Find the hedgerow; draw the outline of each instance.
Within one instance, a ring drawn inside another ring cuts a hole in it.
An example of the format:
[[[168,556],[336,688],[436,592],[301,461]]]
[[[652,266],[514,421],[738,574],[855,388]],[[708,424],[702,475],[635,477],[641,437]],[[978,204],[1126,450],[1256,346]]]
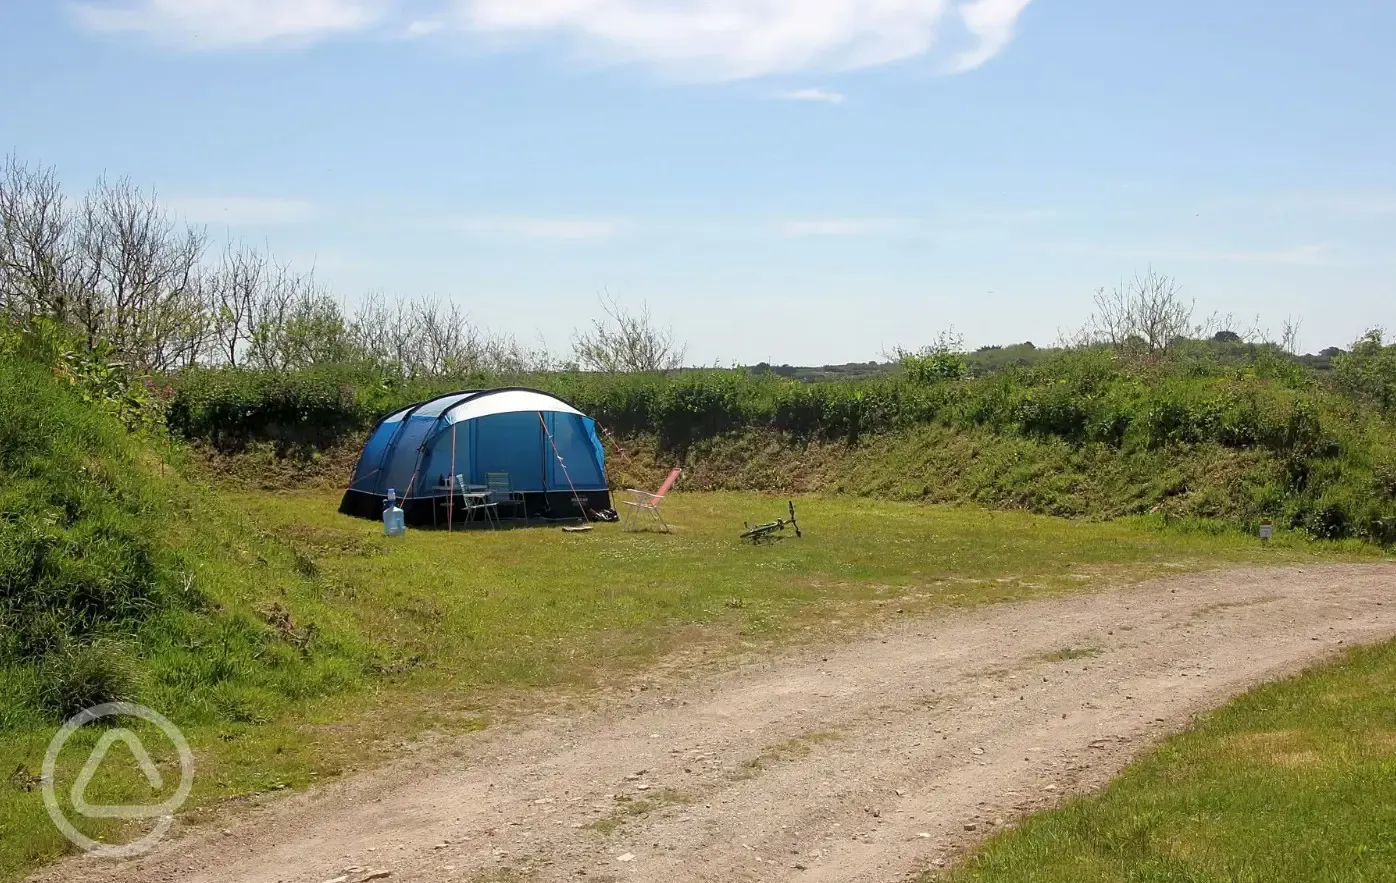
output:
[[[773,374],[731,370],[698,370],[659,374],[554,373],[531,375],[478,375],[448,380],[412,381],[362,366],[337,366],[292,373],[200,368],[175,377],[169,427],[183,437],[229,453],[251,444],[272,442],[282,450],[317,450],[360,437],[380,417],[403,406],[455,389],[526,385],[556,394],[592,416],[614,437],[656,436],[662,448],[681,456],[695,445],[735,433],[757,430],[775,433],[792,444],[828,442],[855,444],[874,436],[928,425],[1117,451],[1121,455],[1211,447],[1265,453],[1274,475],[1255,485],[1250,515],[1274,515],[1323,538],[1357,536],[1388,543],[1396,539],[1396,503],[1387,492],[1393,470],[1389,456],[1396,434],[1389,417],[1370,403],[1325,387],[1291,363],[1266,357],[1237,366],[1193,358],[1162,364],[1132,363],[1103,348],[1082,348],[982,377],[921,372],[850,381],[803,383]],[[1368,371],[1365,389],[1377,388]]]

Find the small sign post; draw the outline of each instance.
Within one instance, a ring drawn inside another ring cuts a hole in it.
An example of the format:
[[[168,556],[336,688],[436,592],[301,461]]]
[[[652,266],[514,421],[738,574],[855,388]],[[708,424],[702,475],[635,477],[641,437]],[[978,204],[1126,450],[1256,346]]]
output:
[[[1270,519],[1266,519],[1261,522],[1259,533],[1259,537],[1263,543],[1267,543],[1273,538],[1273,524]]]

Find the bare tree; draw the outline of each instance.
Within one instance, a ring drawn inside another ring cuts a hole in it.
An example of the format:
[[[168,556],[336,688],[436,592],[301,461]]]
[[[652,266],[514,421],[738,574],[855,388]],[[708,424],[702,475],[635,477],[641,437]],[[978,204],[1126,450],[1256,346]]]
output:
[[[1265,334],[1261,327],[1259,315],[1244,322],[1233,313],[1222,314],[1216,311],[1196,327],[1196,336],[1218,342],[1224,342],[1254,344],[1262,342]]]
[[[203,230],[177,225],[160,205],[154,193],[146,194],[123,179],[113,183],[102,178],[87,196],[77,222],[76,249],[79,272],[72,313],[92,344],[101,336],[144,369],[161,371],[192,360],[203,347],[210,327],[205,294],[199,272],[207,240]]]
[[[202,348],[209,326],[199,269],[205,241],[202,231],[175,226],[154,198],[123,181],[100,180],[76,210],[69,209],[54,171],[44,168],[32,169],[10,158],[0,170],[0,298],[6,313],[27,318],[44,316],[82,332],[91,345],[105,338],[139,369],[162,370],[192,361]]]
[[[277,267],[264,284],[252,308],[249,326],[249,344],[246,355],[246,362],[262,369],[283,370],[291,367],[290,348],[285,338],[294,307],[297,283],[285,267]]]
[[[444,376],[465,374],[483,367],[484,336],[482,331],[472,324],[457,304],[427,297],[389,302],[381,293],[372,293],[361,303],[350,324],[350,336],[354,346],[368,358],[381,365],[399,370],[407,376]]]
[[[71,232],[72,216],[53,168],[31,168],[10,156],[0,167],[0,310],[14,317],[48,316],[66,324],[68,319],[73,251]]]
[[[591,329],[578,332],[573,339],[573,353],[578,366],[583,370],[607,372],[645,372],[674,370],[682,366],[687,347],[675,341],[672,329],[659,329],[654,325],[647,303],[636,313],[626,311],[613,296],[604,295],[600,300],[605,319],[593,319]]]
[[[177,222],[161,205],[154,192],[141,190],[126,179],[100,178],[84,198],[69,204],[53,169],[28,167],[12,157],[0,164],[0,314],[22,322],[41,316],[58,321],[82,335],[92,347],[106,341],[138,370],[160,372],[208,360],[236,367],[249,365],[278,371],[365,358],[409,376],[531,372],[565,366],[552,358],[545,343],[530,349],[511,336],[492,334],[471,322],[459,304],[437,299],[389,300],[378,294],[365,299],[351,319],[315,277],[275,263],[266,253],[239,243],[226,246],[214,265],[204,263],[208,240],[203,230]],[[611,298],[602,299],[604,317],[574,339],[572,367],[611,371],[664,371],[681,365],[685,354],[669,330],[655,328],[647,306],[632,314]]]
[[[1291,355],[1299,356],[1299,337],[1303,319],[1288,315],[1282,322],[1278,331],[1261,325],[1258,316],[1254,328],[1246,339],[1250,343],[1263,345]]]
[[[246,361],[260,368],[272,370],[289,370],[348,361],[357,355],[353,337],[342,308],[329,291],[319,284],[312,273],[298,273],[284,264],[271,272],[253,309]]]
[[[422,298],[411,302],[409,309],[411,317],[410,328],[417,344],[412,348],[414,373],[430,376],[456,376],[480,369],[483,364],[481,335],[456,304],[431,298]]]
[[[225,249],[218,267],[208,280],[207,296],[213,317],[211,348],[215,357],[231,367],[237,367],[251,341],[254,321],[271,279],[269,260],[265,254],[246,246],[229,244]]]
[[[461,376],[476,372],[519,374],[550,369],[554,365],[544,342],[534,349],[525,348],[512,336],[492,334],[472,322],[458,304],[433,298],[402,299],[390,301],[379,291],[366,296],[355,311],[349,325],[349,334],[354,347],[366,358],[386,368],[397,370],[410,377],[435,376]]]
[[[532,348],[522,346],[514,336],[492,335],[485,339],[484,361],[491,371],[501,374],[523,374],[544,372],[566,367],[553,358],[545,340],[540,336],[537,346]]]
[[[1278,344],[1284,352],[1296,356],[1300,354],[1299,336],[1303,320],[1289,315],[1282,324]]]
[[[1164,355],[1176,341],[1201,334],[1204,326],[1193,322],[1195,302],[1183,299],[1175,279],[1149,269],[1145,274],[1118,286],[1112,291],[1101,288],[1095,294],[1096,310],[1077,340],[1086,343],[1105,343],[1123,351],[1152,356]]]
[[[412,340],[410,325],[402,301],[396,301],[390,307],[383,292],[374,291],[367,295],[360,303],[349,322],[349,333],[352,344],[362,357],[383,367],[398,370],[410,376],[407,368]]]

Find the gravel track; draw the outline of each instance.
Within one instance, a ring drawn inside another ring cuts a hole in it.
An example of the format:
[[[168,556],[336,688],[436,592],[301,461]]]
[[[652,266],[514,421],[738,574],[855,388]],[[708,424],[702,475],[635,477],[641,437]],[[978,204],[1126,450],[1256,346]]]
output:
[[[391,881],[575,880],[652,881],[894,881],[949,861],[996,827],[1071,794],[1098,788],[1141,751],[1204,711],[1261,682],[1301,668],[1352,645],[1396,636],[1396,565],[1230,571],[1150,582],[1132,588],[944,613],[908,620],[846,644],[790,650],[713,674],[659,678],[645,690],[559,715],[533,715],[425,750],[390,766],[241,813],[229,830],[183,830],[150,855],[121,864],[69,859],[33,878],[44,883],[321,883],[388,870]]]

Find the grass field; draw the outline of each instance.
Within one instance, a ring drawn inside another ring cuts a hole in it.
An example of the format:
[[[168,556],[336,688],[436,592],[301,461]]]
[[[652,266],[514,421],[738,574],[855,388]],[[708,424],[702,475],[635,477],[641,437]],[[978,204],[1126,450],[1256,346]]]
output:
[[[197,540],[233,547],[192,557],[206,562],[198,577],[220,614],[195,629],[162,628],[151,633],[182,637],[141,647],[141,661],[150,672],[137,697],[183,726],[199,760],[190,820],[234,797],[298,787],[381,762],[424,731],[463,732],[552,696],[572,696],[680,651],[688,668],[742,650],[847,633],[886,616],[1105,587],[1151,576],[1242,563],[1281,563],[1313,557],[1361,557],[1379,553],[1357,545],[1314,544],[1287,533],[1266,549],[1249,537],[1181,523],[1165,529],[1150,520],[1087,524],[1024,514],[816,497],[798,503],[804,535],[757,548],[737,541],[742,524],[782,516],[785,500],[740,493],[677,495],[668,503],[675,534],[628,534],[611,524],[577,536],[552,528],[457,532],[412,531],[403,541],[386,541],[378,524],[339,516],[335,492],[230,495],[221,501],[245,526]],[[17,772],[10,785],[0,781],[0,880],[8,881],[68,848],[45,814],[39,793],[22,787],[37,772],[54,725],[23,717],[0,730],[0,773]],[[83,733],[59,762],[60,793],[64,794],[97,734]],[[147,788],[139,778],[99,779],[95,795],[109,801]],[[288,560],[298,578],[259,581],[269,559]],[[120,838],[120,828],[84,823],[92,835]]]
[[[1191,731],[1172,739],[1135,764],[1103,792],[1039,815],[989,842],[980,854],[956,871],[923,877],[923,883],[1246,883],[1373,883],[1396,880],[1396,643],[1353,651],[1341,661],[1259,689],[1206,717]]]

